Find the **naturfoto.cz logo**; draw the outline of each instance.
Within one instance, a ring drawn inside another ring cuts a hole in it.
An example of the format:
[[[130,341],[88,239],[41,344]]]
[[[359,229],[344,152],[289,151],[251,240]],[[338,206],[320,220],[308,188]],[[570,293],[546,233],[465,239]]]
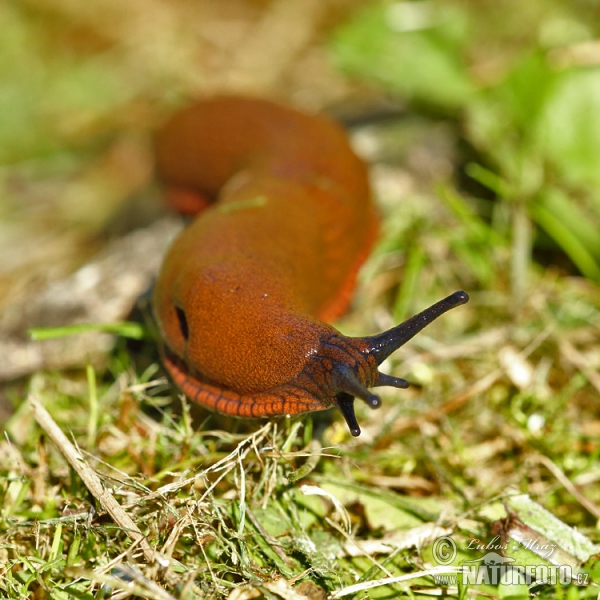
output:
[[[435,575],[437,583],[444,585],[479,585],[483,584],[494,585],[525,585],[529,586],[533,584],[566,585],[570,584],[585,585],[589,584],[589,575],[575,570],[569,565],[540,564],[536,565],[517,565],[515,559],[501,554],[508,549],[508,544],[502,544],[499,535],[486,545],[478,540],[470,540],[464,549],[485,552],[481,558],[463,562],[458,573],[450,575]],[[457,546],[452,538],[445,536],[436,539],[433,545],[433,559],[441,565],[451,565],[457,557]],[[550,559],[557,545],[533,540],[524,540],[517,545],[512,541],[513,549],[526,548],[534,551],[544,559]]]

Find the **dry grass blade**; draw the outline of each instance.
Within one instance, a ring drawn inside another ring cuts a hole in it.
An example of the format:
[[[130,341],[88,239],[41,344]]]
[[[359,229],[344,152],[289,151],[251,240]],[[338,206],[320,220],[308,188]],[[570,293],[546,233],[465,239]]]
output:
[[[133,542],[140,545],[146,559],[151,563],[163,561],[150,544],[132,519],[116,500],[110,490],[104,487],[100,479],[93,469],[89,467],[79,450],[71,443],[46,410],[39,399],[33,393],[29,395],[28,401],[37,422],[53,442],[85,484],[90,492],[98,502],[111,516],[118,525],[123,529]]]
[[[567,490],[567,491],[573,495],[582,506],[598,519],[600,520],[600,507],[590,500],[585,497],[582,493],[569,479],[562,470],[547,457],[542,455],[539,455],[535,457],[538,462],[546,467]]]
[[[330,597],[332,600],[338,598],[356,594],[374,588],[406,582],[417,579],[442,575],[457,574],[462,571],[462,567],[446,566],[440,566],[409,574],[395,577],[387,577],[358,584],[349,586],[341,589],[333,593]]]

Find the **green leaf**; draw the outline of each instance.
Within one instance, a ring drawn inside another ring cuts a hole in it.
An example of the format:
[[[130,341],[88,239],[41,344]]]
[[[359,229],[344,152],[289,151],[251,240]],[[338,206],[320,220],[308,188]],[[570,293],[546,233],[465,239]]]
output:
[[[461,59],[460,48],[466,39],[464,11],[447,6],[433,6],[428,3],[415,2],[369,7],[347,25],[339,30],[334,37],[332,47],[335,59],[342,69],[378,82],[388,89],[405,94],[411,100],[453,110],[463,105],[475,91],[467,67]],[[396,9],[408,6],[411,12],[422,11],[421,28],[414,28]]]
[[[423,520],[435,520],[441,510],[439,506],[430,511],[425,505],[429,504],[422,499],[418,501],[412,498],[401,496],[392,492],[375,489],[349,482],[322,477],[315,477],[321,488],[336,498],[344,505],[359,503],[363,506],[370,524],[375,528],[381,528],[386,531],[401,529],[408,529],[422,524]]]
[[[563,73],[546,102],[535,132],[537,143],[540,149],[555,166],[566,180],[578,184],[600,185],[600,170],[599,166],[600,146],[600,68],[587,68],[567,71]]]
[[[561,521],[547,510],[535,502],[526,493],[506,497],[504,502],[509,515],[509,525],[504,534],[507,540],[506,553],[520,567],[532,567],[530,573],[536,577],[547,577],[553,585],[557,583],[567,584],[572,578],[575,582],[585,574],[580,567],[592,556],[600,553],[600,546],[594,544],[587,538]]]
[[[555,70],[550,66],[546,57],[542,52],[535,50],[520,58],[501,84],[495,88],[492,95],[495,102],[501,103],[505,108],[513,127],[517,128],[527,134],[541,116],[546,103],[554,88],[558,76]]]

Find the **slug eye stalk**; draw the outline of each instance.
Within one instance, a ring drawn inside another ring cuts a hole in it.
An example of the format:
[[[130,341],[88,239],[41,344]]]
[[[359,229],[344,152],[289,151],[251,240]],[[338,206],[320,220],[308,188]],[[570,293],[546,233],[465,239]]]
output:
[[[399,325],[387,331],[371,337],[361,338],[367,345],[361,352],[374,356],[378,366],[396,350],[405,344],[417,334],[443,314],[456,307],[467,303],[469,299],[468,295],[463,291],[458,291],[441,300]]]
[[[378,366],[396,350],[405,344],[426,327],[442,315],[452,309],[468,302],[469,298],[468,294],[463,291],[457,291],[436,303],[404,322],[378,335],[362,338],[349,338],[348,341],[363,354],[365,358],[372,357]],[[381,405],[381,401],[378,396],[370,392],[364,384],[351,369],[344,369],[339,372],[338,384],[340,391],[336,395],[335,401],[353,436],[359,436],[361,432],[354,411],[354,397],[359,397],[370,407],[374,409]],[[410,385],[406,380],[398,378],[376,371],[372,387],[388,386],[403,389]]]

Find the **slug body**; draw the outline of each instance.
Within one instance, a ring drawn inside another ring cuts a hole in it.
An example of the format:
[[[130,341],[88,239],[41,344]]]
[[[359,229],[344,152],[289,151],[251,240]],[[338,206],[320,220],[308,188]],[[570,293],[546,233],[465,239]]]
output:
[[[349,302],[357,270],[366,257],[376,233],[377,219],[370,197],[366,166],[352,151],[343,130],[332,121],[258,99],[218,98],[201,102],[177,114],[162,131],[157,141],[157,169],[174,202],[186,212],[203,211],[174,243],[166,257],[155,288],[153,306],[164,345],[164,363],[175,384],[191,399],[218,412],[244,417],[261,417],[301,413],[339,407],[353,435],[361,434],[353,409],[354,397],[360,397],[375,409],[381,402],[367,388],[379,385],[406,387],[408,382],[378,373],[377,364],[443,312],[468,300],[466,293],[457,292],[402,325],[380,335],[367,338],[348,338],[326,323],[343,313]]]

